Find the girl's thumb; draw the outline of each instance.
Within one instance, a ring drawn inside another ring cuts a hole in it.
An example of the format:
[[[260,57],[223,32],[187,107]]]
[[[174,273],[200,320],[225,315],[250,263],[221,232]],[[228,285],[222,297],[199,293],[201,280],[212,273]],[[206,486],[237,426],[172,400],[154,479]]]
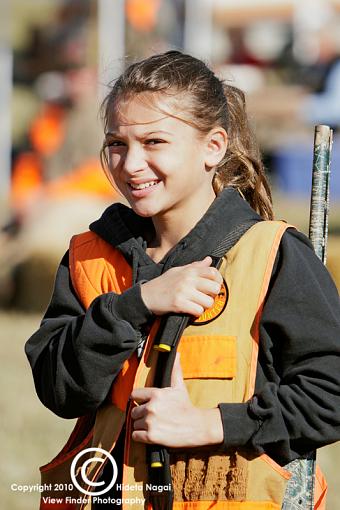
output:
[[[191,266],[192,265],[197,265],[205,267],[206,265],[206,267],[210,266],[212,262],[212,258],[210,256],[206,256],[203,260],[192,262]]]

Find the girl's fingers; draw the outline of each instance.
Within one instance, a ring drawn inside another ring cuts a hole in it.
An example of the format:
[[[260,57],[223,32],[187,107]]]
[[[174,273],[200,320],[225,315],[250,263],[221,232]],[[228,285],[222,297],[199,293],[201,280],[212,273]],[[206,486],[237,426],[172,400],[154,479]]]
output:
[[[181,313],[192,315],[198,317],[203,314],[205,310],[212,307],[215,301],[214,297],[207,294],[203,292],[197,290],[193,290],[187,298],[183,302],[181,308]]]
[[[201,292],[210,296],[214,297],[220,292],[221,288],[221,284],[214,281],[203,278],[200,278],[197,283],[197,290]]]
[[[152,396],[154,389],[155,388],[137,388],[136,390],[135,388],[131,394],[131,399],[135,401],[138,404],[146,402],[150,400]]]
[[[199,267],[201,268],[197,268],[198,273],[198,277],[205,278],[209,280],[212,280],[222,284],[223,280],[221,273],[215,268],[211,267]]]
[[[147,431],[133,431],[132,434],[132,439],[135,441],[145,443],[150,443],[150,441],[148,439],[148,435]]]
[[[192,301],[188,300],[183,304],[183,305],[181,313],[183,313],[194,316],[198,317],[203,314],[204,310],[204,307]]]
[[[205,309],[209,308],[214,304],[214,299],[210,296],[198,291],[193,291],[189,298],[186,299],[183,303],[181,313],[189,314],[198,317],[204,313]]]
[[[141,405],[134,407],[131,412],[131,416],[133,420],[137,420],[145,416],[146,408],[146,404],[141,404]]]
[[[214,298],[211,296],[197,290],[193,292],[191,299],[192,302],[204,308],[204,310],[210,308],[214,303]]]
[[[134,421],[133,425],[133,429],[135,430],[142,431],[147,431],[148,429],[148,425],[147,427],[144,417],[143,419],[139,419]]]

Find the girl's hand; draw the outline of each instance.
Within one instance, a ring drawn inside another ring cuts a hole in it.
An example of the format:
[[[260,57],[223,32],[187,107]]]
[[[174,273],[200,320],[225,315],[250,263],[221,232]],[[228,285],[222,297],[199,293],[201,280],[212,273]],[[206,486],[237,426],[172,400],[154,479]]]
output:
[[[191,402],[184,382],[178,353],[177,353],[172,373],[171,388],[147,388],[135,389],[130,396],[139,405],[132,409],[131,415],[134,421],[134,428],[131,439],[144,443],[158,444],[173,448],[190,447],[221,443],[223,439],[223,427],[219,409],[202,409],[194,407]]]
[[[219,293],[223,280],[221,275],[217,269],[209,266],[212,262],[212,258],[208,256],[201,261],[194,262],[185,266],[175,267],[170,269],[160,276],[152,280],[141,285],[141,295],[144,302],[148,309],[156,315],[162,315],[171,312],[188,314],[199,317],[204,311],[213,305],[215,296]]]

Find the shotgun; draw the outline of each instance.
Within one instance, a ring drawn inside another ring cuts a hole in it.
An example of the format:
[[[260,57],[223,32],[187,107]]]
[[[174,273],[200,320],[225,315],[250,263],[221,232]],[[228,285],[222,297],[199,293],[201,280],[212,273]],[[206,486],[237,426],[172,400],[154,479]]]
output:
[[[316,254],[325,265],[326,262],[327,243],[328,233],[329,197],[330,167],[333,133],[329,126],[321,125],[315,126],[314,142],[310,210],[309,236]],[[292,472],[292,476],[288,483],[282,508],[282,510],[294,510],[297,508],[302,508],[308,510],[314,510],[314,496],[316,452],[312,452],[304,458],[296,460],[285,466],[288,470]]]
[[[329,126],[321,125],[315,126],[313,165],[311,198],[309,232],[309,237],[313,245],[314,251],[324,264],[326,263],[326,256],[328,232],[329,200],[330,165],[333,136],[333,132]]]
[[[315,127],[312,177],[312,184],[310,210],[309,236],[316,254],[324,264],[326,264],[327,254],[328,227],[329,207],[330,168],[333,137],[333,131],[328,125],[318,125]],[[313,476],[312,483],[312,494],[314,497],[315,469],[316,451],[312,461],[313,467],[312,472]],[[312,509],[314,506],[314,498],[313,496]]]

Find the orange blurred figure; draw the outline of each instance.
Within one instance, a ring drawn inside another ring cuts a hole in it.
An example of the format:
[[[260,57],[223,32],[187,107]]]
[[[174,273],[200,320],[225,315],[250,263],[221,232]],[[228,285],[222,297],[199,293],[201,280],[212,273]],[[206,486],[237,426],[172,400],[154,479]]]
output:
[[[157,19],[158,12],[160,7],[160,0],[127,0],[126,5],[126,12],[127,18],[132,27],[143,32],[147,32],[153,29],[156,23]]]
[[[109,182],[102,169],[100,163],[96,158],[87,160],[70,173],[52,181],[51,181],[45,185],[45,190],[49,197],[54,198],[63,198],[68,195],[77,194],[90,194],[98,196],[108,200],[117,199],[118,195]]]
[[[17,158],[14,165],[12,177],[11,192],[11,201],[13,208],[17,211],[23,211],[26,207],[32,198],[40,189],[43,183],[42,168],[40,157],[35,151],[27,151],[20,154]]]
[[[29,134],[32,145],[42,156],[49,156],[58,150],[64,140],[65,134],[65,128],[64,124],[65,114],[65,109],[59,105],[46,103],[42,110],[33,121],[31,125]]]

